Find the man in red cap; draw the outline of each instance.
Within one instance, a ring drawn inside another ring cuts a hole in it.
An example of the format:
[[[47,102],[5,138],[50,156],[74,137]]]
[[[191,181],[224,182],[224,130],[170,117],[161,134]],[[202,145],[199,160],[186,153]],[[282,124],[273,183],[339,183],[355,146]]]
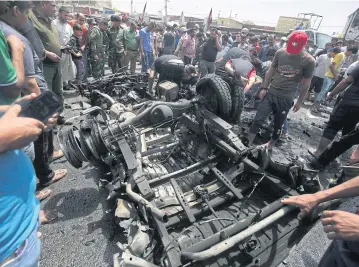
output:
[[[304,31],[295,31],[290,35],[286,48],[281,48],[276,52],[270,68],[267,72],[264,80],[258,93],[262,101],[259,106],[248,136],[249,142],[251,146],[260,127],[265,121],[269,115],[273,112],[274,118],[274,130],[271,139],[266,145],[268,149],[272,149],[276,141],[280,136],[283,123],[286,118],[289,111],[293,104],[293,101],[299,84],[301,85],[301,89],[299,97],[293,109],[294,112],[298,111],[306,95],[310,85],[315,65],[315,60],[310,54],[305,51],[305,47],[309,38]]]

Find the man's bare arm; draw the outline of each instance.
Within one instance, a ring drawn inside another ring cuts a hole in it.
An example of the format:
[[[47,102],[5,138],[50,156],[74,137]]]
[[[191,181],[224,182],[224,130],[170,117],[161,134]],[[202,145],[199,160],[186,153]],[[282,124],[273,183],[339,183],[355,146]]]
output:
[[[23,43],[20,39],[13,35],[11,35],[7,37],[7,40],[11,50],[11,53],[12,63],[16,71],[17,75],[17,83],[14,84],[6,87],[5,92],[4,92],[6,96],[13,98],[15,98],[19,96],[23,87],[24,83],[24,51],[25,47]]]
[[[319,198],[320,202],[330,201],[331,200],[343,198],[348,198],[352,197],[359,196],[359,176],[358,176],[354,178],[341,184],[329,189],[322,191],[316,193],[317,197]]]
[[[329,95],[332,97],[344,90],[349,86],[347,85],[349,85],[354,82],[354,81],[353,77],[349,75],[347,78],[342,80],[334,89]]]
[[[244,91],[245,93],[249,91],[252,87],[254,85],[255,81],[256,78],[254,77],[250,77],[248,80],[248,81],[244,89]]]
[[[29,94],[33,93],[37,95],[36,96],[40,95],[40,93],[41,93],[39,88],[35,77],[26,77],[25,80],[25,91]]]
[[[336,64],[334,61],[329,67],[329,69],[332,73],[335,77],[337,74],[335,70]]]
[[[301,82],[300,83],[301,87],[299,96],[297,101],[300,103],[302,103],[308,92],[311,82],[312,78],[303,78]]]
[[[230,63],[226,63],[225,68],[226,71],[230,76],[234,77],[234,71]]]
[[[274,74],[275,74],[276,68],[275,69],[272,65],[268,70],[265,75],[265,78],[262,84],[261,88],[268,88],[270,83],[272,79]]]

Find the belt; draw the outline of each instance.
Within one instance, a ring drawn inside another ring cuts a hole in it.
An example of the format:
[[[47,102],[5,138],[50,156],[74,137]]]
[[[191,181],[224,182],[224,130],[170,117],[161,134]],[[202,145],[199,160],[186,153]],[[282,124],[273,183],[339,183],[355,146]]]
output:
[[[127,49],[129,50],[127,51],[133,51],[137,52],[138,50]]]
[[[13,253],[0,263],[0,267],[2,267],[6,265],[6,264],[11,262],[11,261],[15,259],[20,255],[22,254],[27,244],[28,240],[27,238]]]

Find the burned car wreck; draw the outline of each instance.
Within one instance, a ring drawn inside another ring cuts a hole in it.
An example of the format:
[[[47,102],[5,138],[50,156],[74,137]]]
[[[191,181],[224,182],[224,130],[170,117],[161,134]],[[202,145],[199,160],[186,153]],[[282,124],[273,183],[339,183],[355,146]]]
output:
[[[274,266],[278,265],[312,225],[312,222],[302,222],[297,219],[298,210],[294,207],[282,205],[281,199],[287,196],[315,192],[321,189],[317,177],[317,172],[308,170],[302,165],[295,162],[287,165],[272,161],[266,148],[247,148],[238,136],[231,131],[232,126],[223,119],[231,113],[231,103],[215,94],[211,96],[198,90],[199,94],[190,100],[182,99],[176,102],[150,101],[128,107],[109,97],[111,105],[108,112],[95,106],[82,113],[97,115],[81,121],[80,125],[59,132],[59,143],[67,159],[74,167],[79,168],[86,162],[104,164],[111,175],[104,175],[99,183],[109,189],[108,201],[110,205],[109,211],[115,215],[115,220],[127,238],[127,243],[119,245],[119,253],[114,256],[114,266]]]

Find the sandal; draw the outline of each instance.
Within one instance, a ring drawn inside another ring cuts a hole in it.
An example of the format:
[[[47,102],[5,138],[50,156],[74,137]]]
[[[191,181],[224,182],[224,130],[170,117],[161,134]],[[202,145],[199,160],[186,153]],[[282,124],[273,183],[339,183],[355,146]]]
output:
[[[63,157],[64,155],[64,154],[62,150],[56,150],[58,151],[54,151],[52,157],[52,161],[54,161]]]
[[[58,214],[56,210],[50,210],[52,211],[44,210],[40,210],[40,223],[43,224],[47,224],[51,222],[57,218],[58,218]]]
[[[48,182],[44,184],[41,185],[44,187],[46,187],[60,180],[66,176],[68,172],[67,169],[59,169],[54,171],[54,175],[52,179]]]
[[[42,190],[36,191],[36,198],[40,201],[41,201],[45,199],[51,195],[52,191],[51,189],[44,189]]]

